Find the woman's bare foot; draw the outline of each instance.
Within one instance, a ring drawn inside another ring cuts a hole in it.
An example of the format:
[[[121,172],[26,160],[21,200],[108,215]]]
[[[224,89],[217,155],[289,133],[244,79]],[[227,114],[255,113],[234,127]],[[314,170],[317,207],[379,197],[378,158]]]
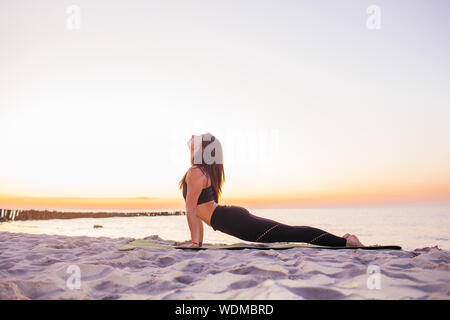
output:
[[[349,247],[356,247],[356,246],[360,247],[364,246],[355,235],[347,234],[343,236],[343,237],[347,239],[346,246]]]

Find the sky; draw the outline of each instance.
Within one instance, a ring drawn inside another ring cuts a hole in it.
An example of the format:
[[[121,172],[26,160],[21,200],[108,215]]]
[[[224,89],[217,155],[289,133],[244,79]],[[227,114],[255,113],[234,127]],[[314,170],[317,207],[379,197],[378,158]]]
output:
[[[0,207],[29,208],[93,208],[126,209],[183,208],[184,202],[177,184],[190,165],[187,141],[192,134],[212,133],[221,141],[224,151],[225,181],[221,203],[261,207],[357,206],[450,204],[450,45],[448,40],[450,7],[447,1],[365,1],[361,0],[337,1],[234,1],[80,1],[0,1]]]

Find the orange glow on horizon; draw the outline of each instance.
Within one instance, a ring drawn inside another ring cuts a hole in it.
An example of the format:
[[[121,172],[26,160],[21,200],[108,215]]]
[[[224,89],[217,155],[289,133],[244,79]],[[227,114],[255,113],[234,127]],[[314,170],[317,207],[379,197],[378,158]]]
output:
[[[256,208],[322,207],[363,206],[380,206],[418,204],[450,204],[450,185],[441,186],[398,188],[371,188],[323,192],[311,192],[307,193],[291,192],[241,196],[225,196],[220,199],[219,204],[246,206]],[[108,198],[92,197],[40,197],[5,195],[0,195],[0,208],[30,209],[68,209],[119,210],[153,210],[170,209],[177,210],[184,209],[184,201],[182,197],[177,198],[139,197]]]
[[[34,197],[22,196],[0,195],[0,206],[3,208],[30,209],[81,209],[104,210],[149,210],[172,209],[180,209],[184,207],[183,201],[172,199],[140,197],[118,198],[71,197]]]
[[[271,194],[242,197],[227,197],[223,202],[227,204],[242,203],[243,205],[262,208],[267,207],[327,207],[358,206],[368,206],[428,204],[450,204],[450,184],[441,184],[443,185],[415,186],[375,186],[344,188],[334,191],[298,192],[286,192],[282,194]]]

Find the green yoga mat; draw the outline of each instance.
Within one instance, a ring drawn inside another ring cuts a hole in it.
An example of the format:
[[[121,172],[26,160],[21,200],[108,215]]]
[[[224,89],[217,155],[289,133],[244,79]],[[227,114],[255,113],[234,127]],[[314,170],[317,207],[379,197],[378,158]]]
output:
[[[302,248],[325,249],[352,249],[375,250],[401,250],[401,246],[389,245],[385,245],[383,246],[379,245],[360,247],[341,247],[321,246],[306,244],[295,243],[281,244],[240,244],[224,245],[220,246],[216,245],[204,245],[198,248],[187,247],[183,247],[153,242],[151,240],[137,239],[121,247],[119,250],[132,250],[136,248],[156,248],[167,249],[171,248],[187,250],[205,250],[218,249],[235,250],[250,249],[267,250],[271,249],[278,250],[282,250],[294,248]]]

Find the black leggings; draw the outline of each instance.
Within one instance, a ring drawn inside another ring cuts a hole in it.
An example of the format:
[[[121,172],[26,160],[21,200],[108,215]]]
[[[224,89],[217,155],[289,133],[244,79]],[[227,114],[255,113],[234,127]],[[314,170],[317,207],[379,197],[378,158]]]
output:
[[[218,230],[225,233],[246,241],[257,242],[303,242],[317,245],[328,246],[346,246],[346,239],[341,237],[336,236],[320,229],[306,226],[290,226],[268,219],[252,215],[247,209],[237,206],[218,205],[211,216],[211,226],[215,231]]]

